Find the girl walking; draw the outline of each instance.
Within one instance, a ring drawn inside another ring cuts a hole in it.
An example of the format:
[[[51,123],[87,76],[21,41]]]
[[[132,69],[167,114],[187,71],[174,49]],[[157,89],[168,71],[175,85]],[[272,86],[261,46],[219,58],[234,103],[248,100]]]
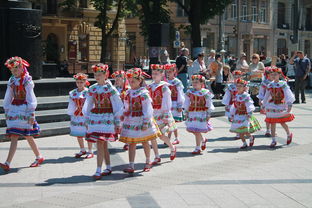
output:
[[[94,157],[94,155],[92,151],[92,143],[87,141],[88,145],[88,151],[86,151],[84,144],[84,138],[86,135],[86,130],[85,118],[82,112],[82,110],[88,91],[87,87],[91,84],[87,81],[88,75],[81,73],[79,73],[73,76],[76,81],[77,88],[71,91],[70,91],[69,95],[68,116],[69,114],[71,118],[70,127],[70,135],[73,136],[77,137],[77,140],[80,147],[80,152],[76,153],[75,156],[76,158],[80,158],[86,154],[85,158],[89,159]]]
[[[139,68],[135,68],[127,71],[127,75],[131,88],[131,89],[127,91],[124,102],[125,107],[124,114],[124,119],[121,133],[120,137],[120,141],[129,144],[129,167],[124,170],[124,172],[129,173],[133,173],[135,170],[134,163],[136,151],[136,146],[138,143],[142,143],[146,159],[146,164],[143,170],[144,172],[150,171],[151,167],[150,156],[150,148],[149,141],[154,140],[161,135],[161,134],[153,118],[153,114],[152,99],[150,98],[148,90],[143,86],[144,76],[146,77],[150,76],[146,74]]]
[[[120,97],[119,93],[115,87],[111,85],[112,84],[106,80],[109,76],[108,65],[100,63],[92,66],[92,69],[97,83],[91,86],[88,93],[87,98],[84,104],[82,113],[86,116],[87,123],[87,133],[86,137],[87,141],[93,142],[97,142],[97,168],[95,173],[93,176],[95,180],[99,180],[103,176],[111,175],[112,171],[110,160],[110,157],[108,149],[108,142],[116,141],[120,132],[121,128],[120,118],[123,113],[123,104]],[[103,172],[102,169],[103,160],[105,160],[106,168]]]
[[[205,81],[205,77],[201,75],[194,75],[190,78],[192,78],[192,84],[193,88],[188,90],[185,97],[185,106],[184,104],[186,119],[186,123],[187,131],[193,133],[195,137],[196,141],[196,145],[195,149],[191,154],[200,154],[201,150],[205,150],[208,139],[204,138],[202,134],[208,132],[212,130],[212,126],[210,122],[210,117],[211,113],[215,108],[212,101],[213,95],[209,90],[204,88]]]
[[[37,101],[36,97],[34,93],[34,84],[30,75],[26,68],[30,66],[28,62],[20,57],[15,56],[9,59],[5,63],[5,65],[11,72],[13,76],[9,79],[3,103],[3,108],[4,108],[7,127],[6,132],[6,136],[11,139],[11,143],[8,155],[5,163],[0,163],[0,167],[5,171],[10,171],[10,165],[16,151],[19,137],[24,137],[27,141],[29,145],[34,153],[36,157],[35,161],[29,167],[37,167],[45,161],[41,154],[34,140],[34,136],[38,136],[40,131],[39,126],[35,119],[35,110],[37,105]]]

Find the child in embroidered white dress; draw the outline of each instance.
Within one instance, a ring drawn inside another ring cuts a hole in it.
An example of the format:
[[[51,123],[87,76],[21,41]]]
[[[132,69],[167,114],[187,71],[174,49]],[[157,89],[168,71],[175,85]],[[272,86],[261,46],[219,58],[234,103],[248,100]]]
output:
[[[95,157],[92,151],[92,143],[87,141],[88,145],[88,153],[85,149],[84,142],[83,140],[86,135],[86,127],[85,118],[82,112],[82,108],[86,99],[87,94],[89,89],[85,87],[90,85],[88,81],[87,82],[88,75],[81,73],[79,73],[73,76],[76,81],[77,88],[71,91],[70,90],[69,96],[68,115],[70,115],[71,119],[70,128],[71,132],[70,133],[71,136],[77,137],[77,140],[80,147],[80,152],[75,154],[76,159],[77,158],[81,158],[83,155],[87,155],[84,157],[88,159]]]
[[[145,154],[146,158],[146,162],[145,166],[143,170],[145,172],[150,171],[151,167],[150,158],[150,146],[148,141],[154,140],[161,135],[161,134],[153,118],[153,114],[152,99],[150,98],[148,90],[144,87],[142,87],[144,77],[150,77],[146,74],[139,68],[135,68],[127,71],[127,75],[131,88],[127,92],[124,103],[125,107],[124,114],[124,119],[120,139],[121,142],[129,143],[129,167],[123,170],[127,173],[133,173],[135,169],[134,168],[134,163],[136,148],[136,144],[141,143],[144,149]]]
[[[187,131],[193,133],[195,137],[196,141],[196,145],[195,150],[191,153],[195,155],[201,154],[201,150],[205,150],[208,139],[203,137],[202,134],[208,132],[212,130],[212,126],[210,122],[210,117],[211,113],[215,108],[212,101],[213,95],[209,90],[204,88],[205,84],[205,77],[201,75],[194,75],[190,78],[192,79],[192,84],[193,88],[189,89],[186,93],[185,98],[185,104],[184,104],[186,120],[185,122],[187,129]]]
[[[109,77],[108,65],[102,63],[91,66],[97,83],[91,86],[89,89],[88,95],[83,107],[83,111],[82,111],[86,118],[87,128],[87,133],[86,137],[87,141],[96,142],[97,144],[97,167],[96,172],[93,176],[95,180],[99,180],[102,176],[106,176],[112,174],[112,169],[110,163],[110,157],[108,149],[108,141],[116,141],[120,132],[121,128],[120,118],[123,113],[123,104],[120,98],[120,96],[116,88],[107,81],[108,75]],[[106,168],[102,173],[101,169],[104,158],[105,160]]]
[[[152,101],[154,111],[153,114],[159,128],[162,134],[160,138],[164,143],[168,145],[171,151],[170,156],[170,160],[174,160],[176,156],[176,147],[171,143],[169,138],[164,134],[173,131],[177,128],[171,112],[171,108],[172,104],[171,99],[171,93],[167,82],[161,81],[164,75],[163,66],[158,64],[151,64],[153,83],[148,86],[148,88]],[[158,145],[156,140],[152,140],[151,142],[155,154],[155,158],[152,164],[155,165],[161,162],[158,150]]]
[[[261,129],[259,122],[257,120],[252,114],[255,109],[254,103],[250,96],[247,92],[247,86],[248,82],[244,80],[238,79],[236,82],[237,93],[235,97],[234,102],[231,107],[230,112],[230,113],[232,117],[232,122],[230,132],[239,133],[241,139],[243,143],[243,145],[239,148],[244,149],[248,147],[245,138],[246,135],[248,137],[250,142],[249,145],[251,148],[254,144],[254,138],[255,137],[250,134]]]
[[[232,104],[233,104],[235,96],[236,96],[237,92],[236,83],[235,85],[236,80],[241,78],[242,74],[242,72],[238,70],[234,70],[236,71],[233,71],[234,82],[227,85],[227,87],[224,95],[222,100],[222,104],[226,105],[225,106],[225,116],[227,116],[229,121],[232,122],[231,120],[230,109]],[[240,137],[238,133],[237,132],[235,139],[240,139]]]
[[[264,71],[264,78],[260,85],[259,92],[257,96],[259,100],[260,112],[262,114],[266,114],[265,109],[263,104],[263,100],[265,96],[267,89],[268,83],[269,85],[272,81],[270,76],[269,75],[270,71],[271,73],[271,67],[266,67]],[[266,131],[265,136],[267,137],[271,137],[271,124],[267,122],[265,122],[266,124]]]
[[[165,71],[166,69],[168,80],[167,78],[167,82],[170,84],[169,87],[171,94],[172,106],[171,111],[175,122],[182,122],[183,120],[183,116],[182,112],[185,99],[185,96],[183,90],[184,88],[182,83],[176,76],[177,71],[176,70],[176,65],[174,64],[168,64],[164,65],[164,67]],[[175,139],[172,144],[175,145],[180,143],[180,141],[178,138],[178,130],[177,127],[174,131]],[[169,140],[171,137],[172,133],[171,130],[168,134]]]
[[[128,82],[128,80],[126,78],[126,73],[122,70],[117,70],[119,71],[115,71],[111,76],[115,81],[115,85],[114,85],[120,94],[121,100],[124,102],[125,97],[127,93],[127,89],[128,91],[130,88]],[[129,146],[127,143],[125,143],[123,148],[124,150],[128,150]]]
[[[271,128],[272,140],[270,147],[272,148],[276,146],[277,142],[276,141],[276,123],[280,123],[282,127],[283,127],[287,134],[287,146],[292,142],[293,135],[290,131],[288,126],[285,122],[290,122],[294,119],[294,115],[291,113],[292,105],[295,100],[295,98],[286,81],[280,81],[281,76],[284,76],[282,70],[276,67],[272,67],[269,75],[273,81],[267,86],[267,90],[265,96],[263,100],[263,104],[266,111],[266,119],[265,121],[271,124]]]
[[[34,140],[34,136],[39,135],[40,129],[38,124],[35,119],[35,114],[34,114],[37,104],[36,96],[35,96],[33,88],[34,88],[34,84],[31,77],[28,72],[26,67],[30,66],[28,62],[23,59],[19,57],[12,57],[5,62],[5,66],[10,70],[13,76],[9,79],[8,84],[3,103],[3,108],[4,108],[7,127],[6,132],[6,136],[11,139],[11,143],[8,155],[5,163],[0,163],[0,167],[5,171],[10,171],[10,164],[13,158],[16,151],[19,137],[24,137],[28,142],[30,146],[36,157],[36,160],[29,167],[37,167],[43,163],[44,159],[41,155],[37,146]]]

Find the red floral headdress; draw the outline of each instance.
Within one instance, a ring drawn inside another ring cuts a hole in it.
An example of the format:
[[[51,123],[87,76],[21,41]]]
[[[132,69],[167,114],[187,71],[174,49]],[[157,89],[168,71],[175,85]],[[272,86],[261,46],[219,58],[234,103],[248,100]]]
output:
[[[164,66],[163,64],[163,69],[166,70],[175,70],[176,68],[176,64],[165,64]]]
[[[153,71],[154,70],[161,71],[161,73],[164,69],[164,66],[159,64],[151,64],[150,67]]]
[[[248,82],[242,79],[237,79],[235,83],[237,84],[241,84],[245,86],[247,86]]]
[[[284,74],[281,68],[279,68],[275,66],[270,66],[272,67],[268,67],[264,68],[267,70],[267,75],[265,76],[267,76],[272,73],[276,73],[280,74],[286,81],[288,79]]]
[[[119,71],[116,71],[110,76],[114,79],[118,77],[125,78],[126,75],[124,71],[122,70],[117,70]]]
[[[91,67],[94,73],[98,72],[102,72],[107,73],[109,72],[109,66],[106,64],[99,63],[99,64],[92,65],[92,67]]]
[[[205,77],[201,75],[192,75],[191,79],[192,77],[192,81],[196,80],[200,80],[198,81],[204,82],[205,81]]]
[[[78,73],[72,77],[76,80],[86,80],[86,86],[89,86],[90,84],[88,80],[86,79],[88,79],[88,75],[83,73]]]
[[[16,57],[12,57],[7,60],[4,65],[10,70],[19,66],[25,67],[29,67],[30,65],[27,61],[21,58],[22,57],[14,56]]]
[[[235,70],[235,72],[234,70],[232,74],[235,75],[242,75],[242,71],[238,70]]]
[[[129,69],[126,73],[127,78],[135,78],[139,79],[150,78],[150,75],[149,75],[143,71],[142,70],[141,68],[131,68],[133,69]]]

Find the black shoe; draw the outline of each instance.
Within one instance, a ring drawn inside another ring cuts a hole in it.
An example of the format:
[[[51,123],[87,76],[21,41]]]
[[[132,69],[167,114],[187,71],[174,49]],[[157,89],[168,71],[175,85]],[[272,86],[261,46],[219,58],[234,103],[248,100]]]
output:
[[[300,103],[299,100],[295,100],[294,103],[295,104],[299,104]]]
[[[306,101],[302,101],[303,104],[306,104]]]

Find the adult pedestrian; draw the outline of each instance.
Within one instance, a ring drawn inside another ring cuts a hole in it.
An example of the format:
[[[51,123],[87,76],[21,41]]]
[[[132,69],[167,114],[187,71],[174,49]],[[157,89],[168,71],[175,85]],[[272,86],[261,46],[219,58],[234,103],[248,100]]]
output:
[[[290,60],[290,64],[294,64],[295,66],[295,102],[293,102],[299,104],[299,90],[301,94],[301,99],[302,103],[306,103],[305,94],[305,89],[309,72],[310,72],[311,67],[311,63],[309,59],[304,56],[304,52],[302,51],[296,51]],[[294,57],[298,56],[297,57],[297,58]]]
[[[206,67],[209,71],[210,69],[211,71],[210,64],[215,61],[216,50],[215,52],[215,50],[211,50],[208,57],[207,57],[205,61],[206,65]]]
[[[249,66],[246,60],[247,58],[246,54],[244,53],[242,53],[240,58],[237,62],[236,66],[236,70],[239,70],[243,72],[248,72],[249,68]]]
[[[204,53],[200,53],[195,61],[193,62],[191,70],[189,69],[191,68],[188,68],[189,72],[189,76],[191,76],[195,74],[204,73],[206,73],[206,67],[204,59]]]
[[[181,54],[176,60],[176,64],[178,71],[177,70],[178,75],[177,77],[181,80],[184,87],[184,92],[186,92],[188,84],[188,78],[187,74],[188,70],[188,60],[189,50],[187,48],[183,48],[182,50],[181,48]]]

